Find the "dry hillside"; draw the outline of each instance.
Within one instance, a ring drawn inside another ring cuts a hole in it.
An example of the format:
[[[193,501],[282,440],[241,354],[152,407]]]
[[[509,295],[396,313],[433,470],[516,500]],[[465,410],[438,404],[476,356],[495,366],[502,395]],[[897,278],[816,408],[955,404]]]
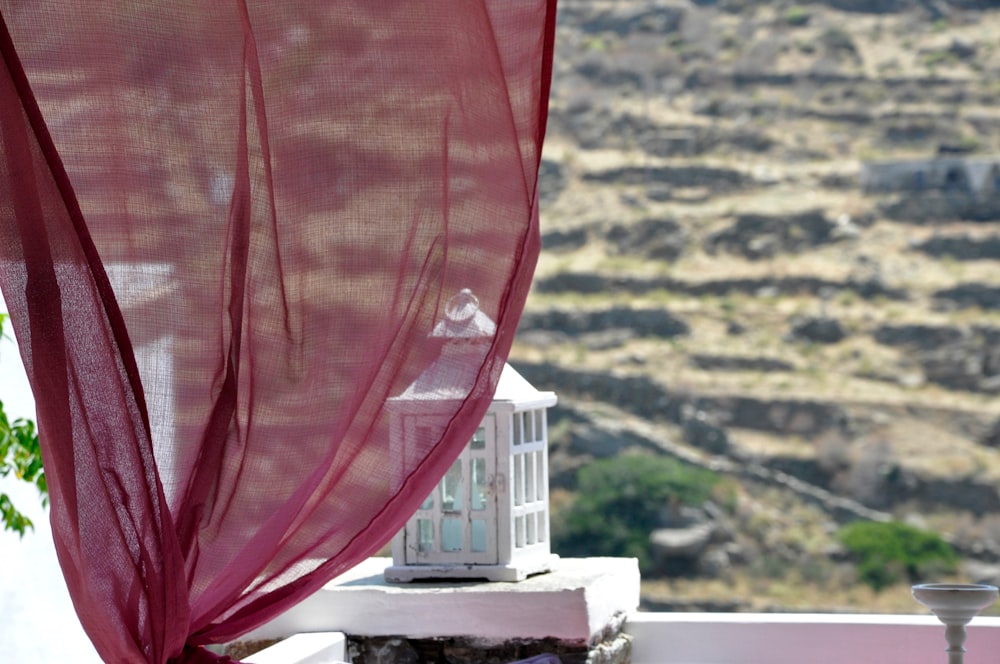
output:
[[[929,168],[1000,161],[1000,7],[984,0],[671,1],[561,0],[549,130],[543,167],[543,252],[511,362],[531,381],[561,396],[553,420],[553,480],[557,505],[572,501],[575,470],[594,459],[639,450],[676,456],[719,469],[732,480],[737,499],[722,529],[730,534],[706,544],[692,573],[648,581],[649,607],[908,609],[907,592],[887,591],[878,596],[855,586],[831,533],[849,519],[894,517],[937,530],[952,540],[964,557],[963,579],[1000,579],[1000,400],[1000,191],[1000,179],[909,177],[899,187],[865,188],[862,171],[895,160],[926,161]]]

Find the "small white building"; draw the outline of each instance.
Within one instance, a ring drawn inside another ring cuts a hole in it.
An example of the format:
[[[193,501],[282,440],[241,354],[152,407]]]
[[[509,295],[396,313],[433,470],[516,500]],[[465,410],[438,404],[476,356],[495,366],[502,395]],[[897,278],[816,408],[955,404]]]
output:
[[[1000,157],[981,158],[942,157],[927,159],[866,161],[862,163],[860,175],[860,186],[868,192],[917,191],[937,190],[962,192],[983,195],[1000,193]]]

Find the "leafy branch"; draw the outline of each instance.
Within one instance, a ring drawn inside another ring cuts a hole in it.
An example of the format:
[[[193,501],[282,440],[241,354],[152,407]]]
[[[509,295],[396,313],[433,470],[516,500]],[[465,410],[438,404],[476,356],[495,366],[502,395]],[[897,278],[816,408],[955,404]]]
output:
[[[35,424],[30,420],[19,418],[11,423],[0,401],[0,479],[12,475],[16,478],[34,485],[39,491],[43,506],[48,506],[48,491]],[[0,520],[4,529],[18,533],[22,538],[28,529],[34,529],[33,521],[16,509],[7,493],[0,492]],[[0,335],[7,316],[0,313]]]

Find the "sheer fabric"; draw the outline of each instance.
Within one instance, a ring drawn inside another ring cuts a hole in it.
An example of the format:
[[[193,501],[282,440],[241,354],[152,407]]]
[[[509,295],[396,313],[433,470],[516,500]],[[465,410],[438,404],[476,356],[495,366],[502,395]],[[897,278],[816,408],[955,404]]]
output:
[[[122,1],[0,0],[0,279],[36,399],[57,552],[79,617],[101,656],[108,662],[202,662],[215,658],[199,645],[230,640],[265,622],[383,545],[429,491],[471,435],[491,398],[526,295],[538,249],[537,175],[545,124],[555,11],[555,0]],[[468,287],[497,327],[493,337],[463,350],[464,366],[436,362],[445,342],[431,334],[452,296]],[[432,365],[456,398],[427,401],[414,435],[391,440],[389,401]]]

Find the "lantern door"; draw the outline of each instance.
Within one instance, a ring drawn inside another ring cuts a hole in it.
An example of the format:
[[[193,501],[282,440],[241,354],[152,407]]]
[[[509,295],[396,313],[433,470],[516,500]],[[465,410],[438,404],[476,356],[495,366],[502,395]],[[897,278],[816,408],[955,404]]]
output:
[[[483,421],[471,440],[436,487],[405,526],[405,564],[498,564],[496,524],[497,520],[495,422],[491,413]]]

